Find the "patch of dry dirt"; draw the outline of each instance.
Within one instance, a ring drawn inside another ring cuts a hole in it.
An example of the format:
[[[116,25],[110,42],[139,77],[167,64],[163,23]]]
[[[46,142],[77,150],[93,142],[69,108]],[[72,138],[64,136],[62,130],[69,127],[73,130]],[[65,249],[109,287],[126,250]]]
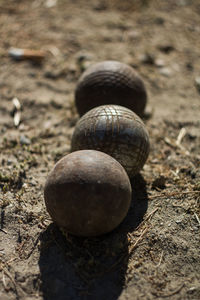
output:
[[[0,190],[1,217],[0,230],[0,300],[24,299],[110,299],[200,299],[200,220],[200,179],[200,103],[199,92],[194,80],[200,76],[200,39],[200,4],[194,0],[161,1],[157,0],[107,1],[33,0],[9,1],[1,0],[0,5],[0,151]],[[133,198],[131,208],[126,219],[114,232],[100,238],[88,239],[81,239],[69,236],[66,240],[51,221],[45,209],[43,198],[43,187],[48,173],[56,161],[70,151],[70,140],[78,117],[74,104],[74,89],[81,72],[92,63],[107,59],[115,59],[134,66],[144,79],[149,95],[148,109],[153,110],[151,118],[145,121],[151,137],[151,152],[148,160],[140,175],[132,180]],[[45,60],[40,64],[27,61],[14,61],[7,55],[10,47],[37,49],[46,51]],[[16,96],[21,104],[21,125],[16,128],[13,122],[15,112],[12,100]]]

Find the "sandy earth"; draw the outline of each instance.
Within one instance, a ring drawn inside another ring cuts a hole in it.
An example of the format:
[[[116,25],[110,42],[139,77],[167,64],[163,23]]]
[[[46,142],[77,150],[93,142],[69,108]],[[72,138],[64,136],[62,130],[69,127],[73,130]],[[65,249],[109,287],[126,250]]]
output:
[[[0,6],[0,189],[1,218],[0,241],[0,300],[58,299],[121,299],[200,299],[200,197],[200,94],[200,51],[200,3],[194,0],[110,1],[97,0],[93,1],[48,0],[22,1],[1,0]],[[91,63],[109,59],[115,59],[133,66],[143,78],[148,92],[148,103],[147,112],[149,116],[145,121],[151,140],[151,152],[147,162],[139,175],[132,179],[133,201],[128,215],[122,224],[110,234],[99,238],[83,239],[70,236],[66,239],[52,222],[45,209],[43,197],[43,188],[47,175],[57,160],[69,152],[71,137],[78,118],[74,104],[74,90],[79,76]],[[45,58],[41,63],[26,60],[16,61],[7,55],[10,47],[26,48],[46,51]],[[12,102],[14,97],[18,98],[22,108],[17,110]],[[15,126],[17,112],[21,114],[19,126]]]

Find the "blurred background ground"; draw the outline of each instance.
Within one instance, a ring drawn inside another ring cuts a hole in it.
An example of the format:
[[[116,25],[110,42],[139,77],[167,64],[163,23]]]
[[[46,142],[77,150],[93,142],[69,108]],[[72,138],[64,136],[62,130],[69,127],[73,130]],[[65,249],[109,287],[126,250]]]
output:
[[[159,0],[106,1],[64,0],[7,1],[1,0],[0,5],[0,194],[1,213],[0,234],[0,299],[6,300],[19,299],[121,299],[200,299],[200,234],[200,210],[199,206],[200,178],[200,66],[200,5],[198,1],[192,0],[163,1]],[[51,221],[44,207],[43,188],[47,175],[55,162],[70,151],[70,140],[78,117],[74,103],[74,90],[79,76],[90,64],[107,59],[114,59],[131,65],[138,71],[145,81],[149,98],[147,110],[151,113],[151,118],[145,121],[151,140],[151,152],[149,158],[140,175],[132,180],[133,192],[132,206],[126,219],[115,231],[101,238],[89,239],[80,239],[69,236],[66,240]],[[45,51],[45,58],[41,63],[30,61],[15,61],[7,54],[10,47],[25,48]],[[15,127],[17,109],[13,102],[13,97],[17,97],[21,105],[20,125]]]

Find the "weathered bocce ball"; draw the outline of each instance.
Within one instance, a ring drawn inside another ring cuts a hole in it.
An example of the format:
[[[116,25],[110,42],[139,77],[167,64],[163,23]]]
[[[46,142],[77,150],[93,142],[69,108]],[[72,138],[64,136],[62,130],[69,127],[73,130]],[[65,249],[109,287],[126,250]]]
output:
[[[71,150],[74,151],[86,149],[92,149],[104,152],[110,155],[120,162],[130,176],[137,174],[141,170],[147,159],[149,152],[150,146],[148,133],[142,120],[132,111],[124,107],[115,105],[105,105],[94,108],[81,117],[76,126],[72,137]]]
[[[121,105],[130,109],[140,116],[143,115],[147,100],[147,94],[146,89],[144,83],[142,79],[138,74],[132,67],[120,62],[116,61],[104,61],[95,64],[91,66],[83,73],[78,82],[75,92],[75,102],[78,112],[81,116],[91,109],[98,106],[106,104],[112,104]]]
[[[84,150],[82,151],[77,151],[67,155],[57,162],[47,179],[44,190],[44,197],[47,210],[55,223],[66,233],[70,233],[77,236],[83,236],[88,237],[101,235],[110,232],[120,224],[127,214],[131,200],[131,185],[127,174],[122,166],[115,159],[104,153],[93,150]]]

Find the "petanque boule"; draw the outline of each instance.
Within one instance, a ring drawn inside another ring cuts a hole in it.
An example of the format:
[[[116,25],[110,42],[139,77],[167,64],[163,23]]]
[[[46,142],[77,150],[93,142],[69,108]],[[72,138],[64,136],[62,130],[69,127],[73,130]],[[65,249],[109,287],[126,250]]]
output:
[[[121,105],[126,107],[132,110],[140,116],[143,116],[147,100],[147,94],[145,86],[143,80],[135,70],[130,66],[124,63],[119,62],[110,60],[111,61],[104,61],[94,64],[87,69],[81,76],[78,82],[75,92],[75,102],[78,112],[81,116],[91,109],[98,106],[108,104],[112,104]]]
[[[88,237],[101,235],[109,232],[116,228],[124,219],[130,206],[132,193],[131,186],[128,176],[123,167],[113,158],[105,153],[93,150],[77,151],[67,155],[57,162],[47,178],[44,190],[44,196],[46,207],[52,219],[64,233],[69,233],[78,236]]]
[[[74,151],[86,149],[92,149],[104,152],[110,155],[120,162],[120,163],[125,169],[129,176],[134,176],[140,171],[147,160],[150,148],[149,136],[143,121],[132,111],[124,107],[116,105],[105,105],[94,108],[81,117],[76,126],[72,137],[71,150]]]

